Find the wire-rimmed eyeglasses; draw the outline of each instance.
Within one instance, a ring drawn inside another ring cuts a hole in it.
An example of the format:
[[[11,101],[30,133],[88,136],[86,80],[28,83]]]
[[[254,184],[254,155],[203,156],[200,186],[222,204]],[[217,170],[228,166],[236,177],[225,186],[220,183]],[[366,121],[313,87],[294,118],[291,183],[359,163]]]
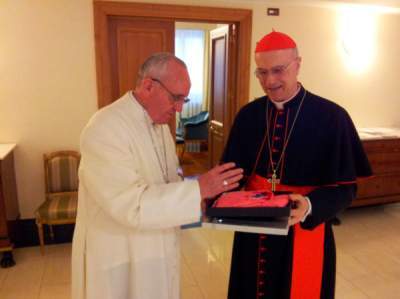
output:
[[[162,86],[164,90],[167,91],[167,92],[173,101],[173,102],[177,103],[178,102],[182,102],[186,103],[190,101],[190,99],[189,98],[182,95],[178,95],[171,92],[159,79],[155,78],[151,78],[151,80],[156,82],[160,84],[161,88]]]
[[[293,62],[297,60],[297,58],[295,58],[288,63],[284,65],[279,65],[272,68],[270,70],[261,68],[257,68],[254,73],[257,78],[260,79],[265,79],[269,75],[273,76],[278,77],[282,76],[288,68]]]

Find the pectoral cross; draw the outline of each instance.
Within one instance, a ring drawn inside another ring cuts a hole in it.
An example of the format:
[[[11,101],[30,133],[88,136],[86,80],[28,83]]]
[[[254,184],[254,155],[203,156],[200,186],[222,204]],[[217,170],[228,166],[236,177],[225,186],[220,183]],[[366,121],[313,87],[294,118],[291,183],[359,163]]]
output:
[[[279,184],[280,182],[281,181],[277,178],[276,171],[273,171],[273,173],[271,179],[269,180],[268,181],[272,184],[271,191],[274,192],[276,191],[276,184]]]

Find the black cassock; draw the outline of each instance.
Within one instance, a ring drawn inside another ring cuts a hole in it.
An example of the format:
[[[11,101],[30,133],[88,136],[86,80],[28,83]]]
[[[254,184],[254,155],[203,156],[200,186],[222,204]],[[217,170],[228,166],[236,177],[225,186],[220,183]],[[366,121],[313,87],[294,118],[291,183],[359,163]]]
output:
[[[271,159],[275,166],[281,184],[292,186],[312,186],[316,188],[308,194],[312,207],[312,214],[301,224],[301,228],[310,230],[325,222],[325,232],[323,242],[322,280],[320,298],[334,298],[336,257],[331,221],[338,213],[350,205],[356,193],[356,178],[371,176],[369,163],[355,128],[349,115],[342,107],[307,91],[302,87],[295,98],[286,103],[281,111],[265,96],[257,99],[243,107],[236,117],[222,158],[224,162],[235,162],[238,167],[243,167],[245,175],[243,185],[252,173],[265,178],[270,178],[272,174]],[[291,226],[288,236],[263,235],[248,233],[235,233],[233,249],[228,298],[249,299],[257,298],[280,299],[298,299],[290,295],[292,283],[293,230]],[[267,110],[268,114],[270,150],[264,141],[266,136]],[[287,140],[287,145],[284,155],[280,156]],[[309,277],[304,276],[304,286]],[[297,112],[299,113],[292,129]],[[258,153],[260,158],[256,164]]]

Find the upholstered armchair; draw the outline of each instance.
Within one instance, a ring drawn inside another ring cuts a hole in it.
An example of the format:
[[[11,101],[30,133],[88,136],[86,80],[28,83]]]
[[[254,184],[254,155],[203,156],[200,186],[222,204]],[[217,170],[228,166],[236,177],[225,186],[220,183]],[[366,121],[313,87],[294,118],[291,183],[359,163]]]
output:
[[[190,142],[204,143],[208,144],[208,129],[209,111],[202,111],[197,114],[187,118],[181,117],[180,120],[180,124],[176,131],[176,141],[178,145],[183,143],[183,146],[180,155],[181,160],[185,152],[186,144]]]
[[[45,200],[36,211],[35,215],[40,244],[41,253],[44,254],[44,243],[43,224],[49,225],[51,238],[54,239],[53,225],[70,224],[75,223],[77,208],[78,174],[78,168],[80,160],[80,154],[75,151],[58,151],[48,154],[44,154],[45,193]]]

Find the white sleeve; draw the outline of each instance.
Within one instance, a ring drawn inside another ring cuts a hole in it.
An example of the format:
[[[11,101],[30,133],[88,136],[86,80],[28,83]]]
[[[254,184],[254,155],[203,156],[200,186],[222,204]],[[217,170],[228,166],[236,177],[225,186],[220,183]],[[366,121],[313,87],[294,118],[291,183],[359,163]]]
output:
[[[112,130],[102,130],[100,134],[88,130],[82,134],[81,143],[81,150],[82,158],[79,173],[80,184],[85,190],[89,197],[87,205],[90,209],[90,200],[95,201],[100,208],[117,222],[125,226],[141,229],[157,229],[168,228],[198,221],[201,211],[200,203],[201,199],[198,181],[188,181],[157,185],[147,183],[138,171],[138,167],[135,161],[135,154],[123,139],[127,136],[116,136]]]

